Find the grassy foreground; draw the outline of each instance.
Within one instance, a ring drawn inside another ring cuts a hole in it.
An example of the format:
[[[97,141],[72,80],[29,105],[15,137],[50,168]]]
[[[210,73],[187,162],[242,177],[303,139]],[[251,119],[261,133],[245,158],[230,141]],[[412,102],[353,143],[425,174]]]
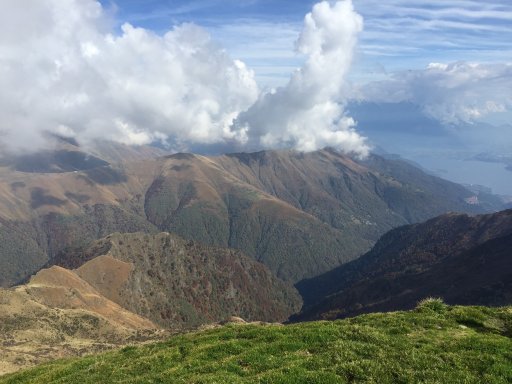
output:
[[[383,383],[512,383],[512,308],[450,307],[437,300],[428,300],[421,303],[415,311],[367,315],[341,321],[305,323],[285,326],[276,325],[232,324],[217,328],[176,336],[165,342],[137,347],[127,347],[117,351],[83,358],[57,361],[15,374],[0,378],[0,383],[251,383],[339,383],[360,382]]]

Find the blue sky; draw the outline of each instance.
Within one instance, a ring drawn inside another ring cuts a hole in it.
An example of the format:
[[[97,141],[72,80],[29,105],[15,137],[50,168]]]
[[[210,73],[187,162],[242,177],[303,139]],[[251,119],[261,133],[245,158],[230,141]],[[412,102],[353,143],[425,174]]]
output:
[[[428,1],[406,0],[354,0],[355,10],[364,17],[364,27],[357,50],[351,78],[362,81],[378,79],[393,71],[424,68],[431,62],[447,63],[457,61],[482,62],[499,62],[510,61],[512,56],[512,3],[508,0],[473,1],[469,0],[438,0]],[[291,70],[301,64],[301,57],[294,52],[294,43],[301,28],[304,15],[311,10],[314,1],[256,0],[193,1],[171,0],[101,0],[105,7],[114,9],[115,18],[120,23],[127,22],[162,34],[179,23],[190,22],[205,27],[233,58],[241,59],[253,69],[260,84],[271,86],[285,82]]]

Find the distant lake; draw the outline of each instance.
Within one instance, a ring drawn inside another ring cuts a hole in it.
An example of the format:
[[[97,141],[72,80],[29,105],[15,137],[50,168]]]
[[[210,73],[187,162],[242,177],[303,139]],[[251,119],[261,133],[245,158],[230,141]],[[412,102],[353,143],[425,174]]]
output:
[[[442,178],[459,183],[470,184],[478,184],[492,188],[493,193],[503,195],[512,195],[512,171],[508,171],[505,164],[484,162],[475,160],[463,160],[443,157],[415,156],[413,160]]]

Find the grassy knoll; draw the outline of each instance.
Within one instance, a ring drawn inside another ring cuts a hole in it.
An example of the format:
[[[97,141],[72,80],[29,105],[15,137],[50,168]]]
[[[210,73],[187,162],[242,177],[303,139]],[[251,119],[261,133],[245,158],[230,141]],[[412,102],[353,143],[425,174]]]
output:
[[[15,374],[0,378],[0,383],[258,383],[342,383],[359,382],[382,383],[512,383],[512,308],[450,307],[437,300],[428,300],[421,303],[415,311],[368,315],[332,322],[316,322],[288,325],[231,324],[221,327],[176,336],[165,342],[137,347],[129,347],[116,351],[83,358],[57,361]]]

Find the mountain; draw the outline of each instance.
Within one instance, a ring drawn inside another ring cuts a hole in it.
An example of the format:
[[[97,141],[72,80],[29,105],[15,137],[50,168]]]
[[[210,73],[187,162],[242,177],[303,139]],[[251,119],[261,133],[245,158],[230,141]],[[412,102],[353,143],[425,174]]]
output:
[[[507,165],[512,168],[512,137],[510,133],[512,126],[509,122],[493,122],[482,119],[472,122],[459,121],[448,124],[433,118],[419,105],[409,102],[382,102],[354,101],[347,104],[347,111],[357,122],[358,131],[367,138],[374,148],[384,148],[390,153],[397,154],[414,161],[438,175],[445,178],[468,184],[481,184],[491,188],[495,194],[509,194],[512,189],[512,179],[506,170]]]
[[[233,154],[220,157],[215,160],[236,177],[289,203],[297,208],[309,213],[336,228],[351,232],[373,242],[384,232],[401,224],[421,221],[450,210],[479,212],[479,207],[469,207],[462,197],[469,195],[466,188],[431,175],[403,160],[371,155],[363,161],[342,154],[332,149],[327,149],[306,153],[291,151],[266,151],[250,154]]]
[[[302,312],[293,317],[292,321],[346,317],[368,312],[407,309],[414,307],[419,300],[428,296],[440,297],[453,304],[491,305],[496,306],[509,304],[512,300],[512,209],[492,214],[473,216],[452,213],[440,216],[420,224],[405,226],[393,230],[384,235],[369,252],[358,259],[312,279],[299,282],[297,287],[305,302]]]
[[[182,236],[206,243],[238,248],[266,265],[281,278],[294,282],[317,275],[355,258],[369,249],[379,236],[397,226],[423,220],[450,210],[470,212],[483,212],[481,206],[470,205],[464,199],[473,194],[463,187],[429,175],[404,162],[372,156],[373,161],[361,162],[331,149],[308,153],[302,153],[289,150],[234,154],[212,157],[187,154],[178,154],[167,157],[159,175],[146,192],[144,210],[148,220],[161,230],[175,232]]]
[[[55,260],[58,264],[41,270],[25,284],[0,291],[0,374],[13,371],[45,361],[61,357],[81,355],[161,337],[164,329],[194,328],[200,325],[222,321],[233,316],[242,316],[248,320],[283,321],[301,308],[301,299],[293,286],[278,279],[263,265],[235,250],[201,245],[168,233],[152,235],[140,233],[124,234],[115,233],[97,241],[85,249],[77,249]]]
[[[77,146],[75,142],[57,138],[53,149],[36,153],[12,155],[0,160],[0,286],[10,286],[24,281],[31,275],[47,264],[50,259],[71,246],[84,246],[97,239],[116,231],[129,232],[142,231],[156,233],[157,229],[143,217],[142,212],[123,205],[119,201],[133,194],[143,193],[142,188],[126,191],[124,187],[130,181],[125,173],[123,164],[112,164],[95,156],[91,152]],[[132,147],[111,143],[104,143],[93,150],[96,154],[107,158],[122,157],[128,162],[143,162],[163,154],[162,150],[150,147]]]
[[[65,143],[56,149],[60,151],[81,151],[88,154],[87,161],[71,172],[58,162],[58,153],[54,154],[51,162],[41,169],[20,169],[8,162],[0,166],[0,286],[9,286],[24,281],[39,269],[65,254],[115,232],[125,233],[138,232],[153,234],[164,231],[176,233],[184,238],[216,246],[235,248],[266,265],[278,277],[294,283],[320,274],[356,258],[371,248],[380,235],[397,226],[424,220],[450,210],[477,213],[494,207],[469,204],[464,200],[474,195],[462,186],[431,176],[402,161],[373,156],[364,162],[329,149],[308,153],[284,150],[208,157],[183,153],[151,159],[159,150],[108,145],[94,151]]]
[[[265,264],[279,277],[289,281],[297,281],[305,276],[313,276],[351,259],[358,255],[358,245],[346,241],[341,232],[308,213],[242,180],[225,168],[217,159],[191,154],[175,154],[162,160],[160,172],[148,189],[145,195],[144,208],[147,219],[161,230],[174,232],[186,238],[196,240],[208,244],[237,248]]]
[[[123,234],[115,233],[93,243],[90,247],[63,255],[53,262],[70,269],[106,298],[137,314],[144,317],[165,328],[192,327],[222,320],[232,315],[240,316],[250,320],[282,321],[301,308],[301,299],[293,286],[278,279],[262,264],[236,250],[202,245],[169,233],[161,233],[153,235],[139,233]]]
[[[334,322],[312,322],[284,326],[280,324],[234,323],[171,337],[168,341],[146,345],[126,347],[116,351],[78,359],[69,359],[42,365],[16,374],[0,377],[0,383],[124,383],[128,382],[151,383],[347,383],[355,382],[374,383],[507,383],[512,381],[512,366],[510,355],[512,348],[512,308],[460,307],[448,306],[437,300],[428,300],[421,303],[415,311],[368,315]]]
[[[27,284],[10,289],[0,289],[0,370],[0,374],[10,372],[46,361],[67,356],[76,356],[108,349],[159,337],[161,333],[152,322],[130,312],[103,296],[93,287],[73,272],[60,267],[54,267],[40,271]]]
[[[97,140],[87,146],[87,151],[94,156],[96,156],[112,164],[116,164],[149,160],[169,155],[169,152],[161,148],[150,145],[146,145],[130,146],[110,141],[101,141]]]

